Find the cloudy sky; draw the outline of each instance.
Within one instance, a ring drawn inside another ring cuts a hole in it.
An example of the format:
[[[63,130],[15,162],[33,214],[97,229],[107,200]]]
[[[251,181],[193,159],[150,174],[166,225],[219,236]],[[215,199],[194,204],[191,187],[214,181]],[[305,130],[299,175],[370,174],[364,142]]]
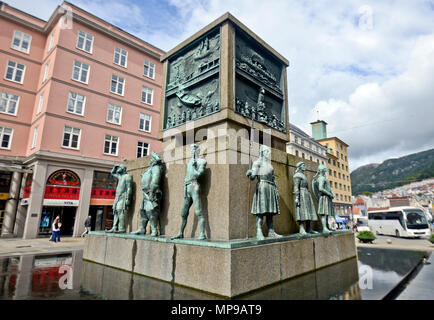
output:
[[[328,135],[338,137],[349,144],[350,171],[362,165],[429,149],[434,147],[434,0],[348,1],[264,0],[148,0],[144,1],[112,0],[71,0],[70,2],[137,36],[161,49],[168,51],[185,39],[226,12],[230,12],[260,37],[290,61],[288,72],[288,85],[290,121],[311,135],[310,122],[320,118],[328,123]],[[47,20],[61,0],[5,0],[8,4]]]

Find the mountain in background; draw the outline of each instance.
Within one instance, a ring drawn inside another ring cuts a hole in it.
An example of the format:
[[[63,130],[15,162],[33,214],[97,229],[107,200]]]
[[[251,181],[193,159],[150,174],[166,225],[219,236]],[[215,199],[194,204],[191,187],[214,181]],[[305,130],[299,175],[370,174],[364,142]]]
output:
[[[361,194],[366,191],[374,193],[380,191],[393,188],[414,182],[434,177],[434,148],[426,151],[421,152],[394,159],[389,159],[380,164],[369,164],[358,168],[351,173],[352,194],[356,196]]]

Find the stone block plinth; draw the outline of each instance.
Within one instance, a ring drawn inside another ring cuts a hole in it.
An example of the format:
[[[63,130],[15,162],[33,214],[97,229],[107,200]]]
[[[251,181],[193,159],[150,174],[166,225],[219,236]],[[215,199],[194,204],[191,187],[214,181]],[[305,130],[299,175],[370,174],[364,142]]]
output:
[[[247,239],[212,241],[200,241],[188,238],[175,240],[162,236],[154,238],[149,236],[137,236],[126,234],[105,234],[101,232],[92,232],[87,236],[83,259],[124,270],[133,273],[158,279],[170,283],[203,291],[225,297],[234,297],[304,274],[356,257],[354,233],[339,231],[326,236],[319,234],[301,236],[297,234],[288,235],[278,239],[266,238],[265,240]],[[115,258],[107,254],[116,248],[120,254]],[[106,238],[105,247],[103,243],[102,238]],[[97,244],[101,244],[99,248],[93,247]],[[106,258],[101,262],[101,256]]]

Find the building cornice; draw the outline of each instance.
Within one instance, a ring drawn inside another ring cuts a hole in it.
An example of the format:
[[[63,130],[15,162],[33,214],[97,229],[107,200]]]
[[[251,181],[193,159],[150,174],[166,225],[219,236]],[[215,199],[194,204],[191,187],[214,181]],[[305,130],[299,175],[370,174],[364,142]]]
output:
[[[86,166],[92,166],[93,169],[100,169],[104,170],[111,169],[114,165],[118,165],[121,163],[117,161],[112,161],[103,159],[72,155],[70,154],[65,154],[42,150],[40,150],[27,157],[23,160],[23,165],[30,165],[38,161],[49,161],[51,164],[56,163],[67,166],[73,163],[77,165]]]

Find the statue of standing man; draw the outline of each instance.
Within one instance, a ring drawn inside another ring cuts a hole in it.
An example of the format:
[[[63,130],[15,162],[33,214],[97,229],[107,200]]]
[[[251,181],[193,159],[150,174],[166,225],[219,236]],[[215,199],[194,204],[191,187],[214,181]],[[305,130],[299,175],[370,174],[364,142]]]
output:
[[[131,177],[126,171],[126,166],[123,164],[119,166],[114,166],[111,173],[118,181],[115,198],[112,209],[113,207],[114,220],[112,229],[105,232],[112,232],[123,233],[126,231],[125,224],[125,217],[124,215],[125,211],[128,211],[132,191],[131,184]]]
[[[328,222],[329,224],[328,217],[334,217],[334,210],[332,200],[334,198],[334,194],[331,189],[330,184],[326,176],[327,169],[324,165],[320,164],[317,169],[317,173],[312,182],[313,192],[318,202],[318,214],[321,218],[323,229],[323,233],[330,233]],[[319,175],[318,179],[316,177]]]
[[[146,234],[146,228],[149,221],[151,226],[151,236],[158,236],[158,226],[160,210],[160,204],[162,196],[162,192],[160,188],[160,184],[162,173],[162,162],[160,156],[156,153],[152,151],[152,156],[150,161],[150,165],[141,176],[141,185],[143,197],[140,207],[140,216],[139,229],[131,233],[134,234]]]
[[[271,149],[264,145],[261,145],[259,158],[252,163],[252,169],[250,169],[246,172],[246,176],[253,180],[257,177],[258,181],[253,198],[251,213],[256,216],[256,226],[257,230],[256,235],[257,239],[261,240],[265,239],[262,231],[262,227],[264,216],[266,217],[267,226],[269,231],[268,234],[269,237],[281,237],[274,231],[273,216],[280,214],[279,203],[279,195],[274,175],[274,169],[271,163],[270,156],[271,158]]]
[[[190,146],[192,157],[187,165],[187,170],[184,185],[184,195],[181,214],[182,221],[181,223],[180,232],[174,237],[171,239],[179,239],[184,237],[184,230],[186,226],[188,216],[190,207],[194,204],[195,215],[197,216],[200,228],[200,234],[197,239],[201,240],[206,239],[205,230],[205,221],[203,213],[199,180],[205,171],[207,163],[205,159],[199,157],[200,149],[198,145],[194,144]]]

